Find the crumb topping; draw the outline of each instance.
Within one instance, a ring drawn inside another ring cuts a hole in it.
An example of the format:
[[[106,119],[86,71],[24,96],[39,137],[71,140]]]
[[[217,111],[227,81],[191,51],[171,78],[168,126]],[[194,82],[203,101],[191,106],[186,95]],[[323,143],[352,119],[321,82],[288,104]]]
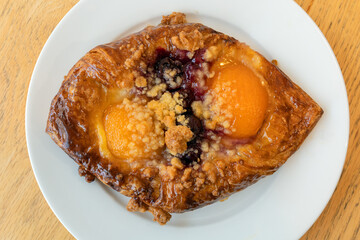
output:
[[[172,14],[165,16],[163,16],[161,23],[161,25],[169,25],[182,24],[187,22],[186,19],[186,15],[184,13],[174,12]]]
[[[143,44],[140,44],[137,49],[130,49],[130,50],[132,53],[131,57],[127,59],[126,60],[124,64],[127,69],[129,69],[135,66],[136,62],[140,59],[145,50],[145,48]]]
[[[136,78],[135,81],[135,86],[141,88],[146,87],[147,85],[147,81],[145,77],[141,76],[140,76]]]
[[[221,89],[217,88],[206,94],[203,101],[194,101],[191,106],[194,113],[197,117],[204,120],[206,128],[214,130],[218,127],[221,127],[225,133],[230,133],[235,130],[231,128],[230,122],[233,117],[233,115],[229,108],[224,108],[228,101],[223,95],[226,96],[223,92],[235,91],[230,88],[225,88]],[[216,101],[214,101],[213,96],[216,95],[217,97]],[[218,92],[223,91],[221,96]]]
[[[174,36],[170,39],[174,46],[175,46],[179,49],[186,50],[192,52],[204,47],[204,42],[202,36],[202,34],[197,30],[190,32],[181,31],[178,36]]]
[[[168,128],[170,128],[176,125],[176,120],[177,118],[181,119],[181,114],[185,112],[185,110],[183,107],[183,101],[180,96],[180,94],[176,92],[177,93],[172,94],[169,92],[165,92],[160,98],[159,100],[152,100],[147,104],[148,108],[154,112],[157,119],[161,122]],[[185,119],[181,122],[185,123]]]
[[[165,134],[165,141],[166,145],[169,150],[173,155],[180,154],[186,151],[187,147],[187,143],[191,140],[193,136],[193,132],[187,127],[183,126],[173,126],[168,129]]]
[[[175,157],[171,159],[171,162],[172,166],[176,167],[178,169],[183,169],[184,167],[184,166],[179,158]]]
[[[167,87],[166,84],[158,84],[160,85],[156,85],[149,90],[147,91],[146,95],[149,97],[157,97],[161,96],[161,94],[165,91]]]
[[[216,46],[212,46],[208,48],[207,48],[204,54],[204,59],[209,62],[211,62],[215,60],[218,56],[220,51],[220,48]]]

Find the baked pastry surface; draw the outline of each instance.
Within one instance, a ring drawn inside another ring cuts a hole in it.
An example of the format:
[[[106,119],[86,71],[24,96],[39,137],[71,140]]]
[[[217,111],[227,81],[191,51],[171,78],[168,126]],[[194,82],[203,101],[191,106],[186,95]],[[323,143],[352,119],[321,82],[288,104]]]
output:
[[[299,147],[324,112],[303,90],[294,83],[277,67],[251,48],[233,38],[198,23],[186,23],[185,14],[174,13],[164,17],[160,25],[146,28],[142,31],[111,43],[95,47],[76,63],[65,78],[58,93],[52,101],[46,131],[50,136],[79,166],[79,174],[89,182],[97,178],[117,191],[131,198],[128,205],[130,211],[150,211],[158,223],[164,224],[171,218],[170,213],[188,211],[207,205],[245,188],[267,175],[274,173]]]

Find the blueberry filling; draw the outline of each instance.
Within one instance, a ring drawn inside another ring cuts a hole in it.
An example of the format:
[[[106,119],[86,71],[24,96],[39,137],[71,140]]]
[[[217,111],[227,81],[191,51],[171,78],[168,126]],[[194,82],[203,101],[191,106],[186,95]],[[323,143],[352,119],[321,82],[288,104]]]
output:
[[[183,107],[188,111],[192,111],[191,108],[191,103],[196,100],[195,99],[194,92],[189,89],[181,88],[180,89],[176,91],[182,96],[183,102]]]
[[[155,68],[156,77],[158,77],[162,82],[166,83],[167,87],[170,91],[178,89],[181,85],[183,81],[183,67],[181,62],[177,60],[174,60],[169,57],[165,57],[156,63]]]
[[[201,138],[203,137],[197,136],[196,138],[188,143],[188,147],[186,151],[183,153],[176,156],[181,160],[183,164],[188,165],[193,163],[200,162],[200,156],[202,152],[201,149]]]
[[[188,126],[191,130],[195,136],[197,136],[202,135],[204,131],[202,123],[200,119],[195,116],[191,113],[186,113],[185,116],[188,120]]]
[[[201,141],[204,137],[204,127],[202,121],[191,113],[186,113],[185,116],[188,120],[188,127],[190,128],[194,135],[193,139],[189,142],[187,144],[187,149],[184,153],[180,154],[177,156],[183,163],[184,164],[190,164],[194,162],[199,162],[201,153],[202,153],[201,148]]]
[[[200,80],[204,81],[205,76],[201,72],[204,68],[208,69],[208,64],[203,58],[205,51],[205,49],[196,50],[194,54],[184,50],[177,50],[173,52],[169,52],[159,47],[156,51],[156,57],[154,62],[145,75],[146,78],[153,80],[148,82],[148,89],[151,89],[153,86],[165,83],[166,85],[166,91],[173,93],[178,92],[183,100],[183,107],[186,111],[182,114],[187,120],[187,125],[193,133],[193,139],[187,143],[187,149],[185,152],[175,155],[186,165],[192,164],[200,161],[201,149],[201,144],[202,140],[205,136],[205,129],[202,121],[193,114],[191,107],[192,102],[196,100],[201,100],[206,90],[203,83],[202,85]],[[138,89],[137,93],[144,93],[142,89]],[[182,124],[178,122],[175,124],[179,125]],[[159,99],[159,96],[154,97]]]

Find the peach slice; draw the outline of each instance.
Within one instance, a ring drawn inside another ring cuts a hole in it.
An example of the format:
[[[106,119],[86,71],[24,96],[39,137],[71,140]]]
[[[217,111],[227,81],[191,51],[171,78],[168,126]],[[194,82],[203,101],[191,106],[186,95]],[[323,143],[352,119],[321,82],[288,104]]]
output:
[[[222,126],[231,130],[230,136],[236,138],[247,138],[256,135],[264,120],[268,102],[268,95],[266,90],[260,80],[252,70],[240,62],[219,62],[213,66],[211,70],[215,73],[214,77],[208,80],[207,86],[213,93],[214,104],[218,104],[220,109],[220,113],[228,122]]]

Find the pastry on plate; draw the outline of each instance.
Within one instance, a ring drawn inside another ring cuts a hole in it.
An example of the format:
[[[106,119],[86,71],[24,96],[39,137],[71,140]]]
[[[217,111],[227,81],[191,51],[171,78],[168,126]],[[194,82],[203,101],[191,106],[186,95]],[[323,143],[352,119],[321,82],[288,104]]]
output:
[[[139,32],[119,40],[95,47],[76,63],[65,78],[51,105],[46,131],[50,136],[79,166],[79,172],[89,183],[96,178],[121,193],[131,198],[127,207],[129,211],[151,212],[158,223],[163,224],[170,220],[171,214],[192,210],[213,203],[249,186],[267,175],[273,174],[299,147],[318,121],[323,112],[319,105],[276,66],[245,44],[231,37],[198,23],[187,23],[183,13],[174,13],[164,17],[158,26],[150,26]]]

